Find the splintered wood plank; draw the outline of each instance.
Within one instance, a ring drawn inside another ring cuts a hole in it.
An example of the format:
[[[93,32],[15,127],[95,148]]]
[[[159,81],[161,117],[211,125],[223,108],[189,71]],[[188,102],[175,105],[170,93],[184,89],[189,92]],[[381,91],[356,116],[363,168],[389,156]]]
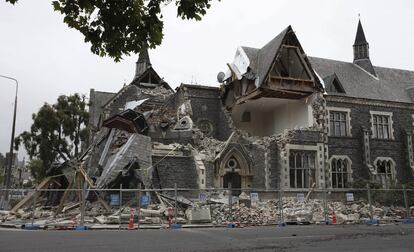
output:
[[[34,195],[35,192],[34,191],[30,193],[27,196],[14,206],[11,210],[11,212],[15,212],[22,207],[28,202],[31,200]],[[43,189],[48,186],[49,183],[52,179],[52,177],[47,177],[36,187],[36,191],[37,190]]]
[[[58,214],[60,214],[63,209],[64,205],[65,202],[70,192],[70,189],[72,189],[74,182],[74,180],[75,179],[71,180],[61,199],[60,203],[54,215],[55,218]]]

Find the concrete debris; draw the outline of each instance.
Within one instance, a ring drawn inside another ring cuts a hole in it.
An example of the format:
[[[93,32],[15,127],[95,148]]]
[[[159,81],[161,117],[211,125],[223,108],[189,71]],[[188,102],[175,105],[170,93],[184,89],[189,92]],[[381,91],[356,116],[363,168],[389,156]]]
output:
[[[204,208],[188,208],[185,213],[186,213],[186,217],[189,222],[192,223],[210,223],[211,221],[211,217],[210,208],[202,207]]]
[[[238,197],[232,198],[233,204],[231,210],[228,201],[228,194],[217,193],[209,193],[207,202],[201,203],[196,200],[190,200],[182,196],[178,196],[177,223],[186,224],[201,224],[210,223],[214,225],[224,225],[229,222],[238,222],[244,226],[274,225],[282,221],[278,200],[262,200],[251,206],[249,195],[243,193]],[[298,224],[320,224],[325,222],[325,215],[331,220],[335,212],[338,224],[348,224],[365,222],[372,217],[387,222],[393,222],[404,219],[407,213],[405,207],[385,207],[377,205],[370,206],[367,202],[359,201],[349,204],[339,201],[328,201],[326,213],[323,200],[317,199],[310,199],[305,202],[298,202],[297,197],[283,197],[283,222]],[[174,200],[168,196],[160,195],[164,202],[158,203],[153,202],[145,208],[141,208],[138,216],[136,207],[125,206],[121,209],[113,206],[109,212],[98,202],[86,204],[85,224],[114,225],[125,224],[129,223],[131,208],[134,213],[134,221],[141,224],[152,225],[168,225],[169,221],[174,221]],[[80,222],[80,204],[67,203],[63,212],[54,217],[55,208],[42,206],[40,202],[36,207],[33,215],[32,206],[22,208],[15,212],[7,211],[0,211],[0,223],[28,223],[33,219],[35,224],[43,226],[77,226]]]

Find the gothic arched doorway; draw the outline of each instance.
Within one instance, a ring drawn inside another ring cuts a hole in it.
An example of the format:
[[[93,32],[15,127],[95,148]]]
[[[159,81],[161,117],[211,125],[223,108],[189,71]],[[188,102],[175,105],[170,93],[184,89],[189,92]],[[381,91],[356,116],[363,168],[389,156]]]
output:
[[[234,172],[227,172],[223,177],[223,186],[224,188],[228,188],[230,183],[231,183],[231,188],[241,188],[241,177],[238,173]],[[232,194],[234,195],[238,195],[241,193],[240,190],[232,190]]]
[[[240,145],[240,150],[234,146],[223,153],[219,157],[216,161],[216,171],[217,185],[223,188],[228,188],[228,184],[231,183],[232,188],[242,189],[247,188],[251,188],[252,180],[250,169],[250,163],[247,158],[248,158],[247,154],[243,151],[243,147]],[[242,192],[238,189],[237,191],[233,191],[233,195],[238,195]]]

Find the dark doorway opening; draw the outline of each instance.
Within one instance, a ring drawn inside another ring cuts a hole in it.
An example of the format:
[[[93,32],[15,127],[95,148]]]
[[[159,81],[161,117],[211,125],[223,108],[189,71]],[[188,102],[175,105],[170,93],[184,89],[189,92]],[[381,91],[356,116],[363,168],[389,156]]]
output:
[[[223,178],[223,186],[224,188],[228,188],[228,184],[231,183],[231,188],[235,188],[240,189],[241,187],[241,177],[238,173],[234,172],[228,172],[230,173],[226,173]],[[239,190],[232,190],[232,194],[235,196],[236,196],[240,195],[241,191]]]

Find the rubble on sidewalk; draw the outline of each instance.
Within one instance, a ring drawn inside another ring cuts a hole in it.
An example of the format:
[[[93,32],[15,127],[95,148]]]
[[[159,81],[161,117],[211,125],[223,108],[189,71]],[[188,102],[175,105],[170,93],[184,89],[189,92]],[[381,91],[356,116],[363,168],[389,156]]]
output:
[[[232,205],[232,210],[226,200],[227,196],[222,193],[211,193],[208,202],[202,203],[179,196],[178,208],[176,223],[185,224],[201,224],[210,223],[214,225],[224,225],[230,221],[239,223],[245,226],[273,225],[279,223],[280,219],[279,201],[275,200],[262,200],[250,207],[246,204],[249,196],[244,195]],[[80,223],[80,204],[71,202],[65,204],[64,209],[61,213],[55,216],[56,207],[44,206],[40,200],[33,214],[31,205],[21,208],[14,212],[10,211],[0,211],[0,223],[30,223],[33,218],[34,224],[46,227],[62,227],[75,226]],[[284,197],[283,208],[284,221],[290,223],[325,223],[324,201],[317,199],[311,199],[306,202],[300,202],[294,197]],[[134,213],[134,222],[138,222],[137,207],[124,206],[121,210],[117,207],[112,207],[109,212],[98,202],[85,204],[85,223],[93,225],[124,225],[129,222],[131,208]],[[339,225],[357,223],[370,219],[371,209],[367,202],[360,201],[348,204],[338,201],[330,201],[327,205],[328,218],[331,218],[334,211]],[[167,207],[166,203],[174,207],[174,200],[170,197],[161,194],[160,198],[168,201],[162,202],[153,202],[146,208],[140,208],[139,223],[150,225],[168,225],[169,221],[174,221],[174,217],[169,215],[174,212],[172,207]],[[403,207],[385,207],[377,205],[372,205],[373,218],[383,221],[394,221],[403,219],[407,210]]]

